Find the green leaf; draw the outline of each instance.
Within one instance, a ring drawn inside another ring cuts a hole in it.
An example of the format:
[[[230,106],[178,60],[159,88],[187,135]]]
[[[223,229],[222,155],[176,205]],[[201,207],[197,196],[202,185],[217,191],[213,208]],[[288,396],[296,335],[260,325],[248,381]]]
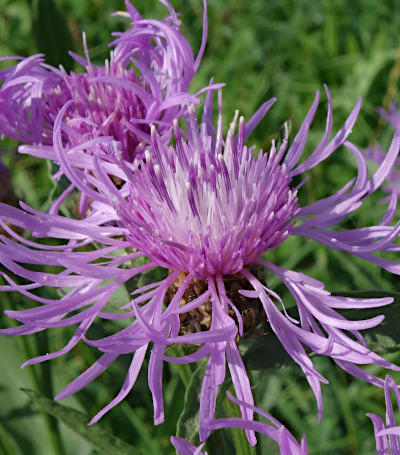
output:
[[[248,369],[253,370],[265,370],[278,368],[294,363],[274,334],[270,333],[270,334],[265,335],[256,341],[249,347],[244,356],[244,361]]]
[[[124,310],[120,310],[121,306],[127,304],[132,298],[125,285],[120,285],[114,292],[107,302],[105,309],[107,311],[115,313],[121,312]]]
[[[160,281],[166,278],[167,274],[168,273],[166,269],[160,267],[157,267],[150,269],[143,272],[139,275],[137,282],[137,288],[140,288],[154,282]]]
[[[50,208],[51,204],[60,196],[62,192],[68,188],[70,184],[69,180],[63,175],[58,180],[52,178],[55,173],[59,170],[59,166],[57,166],[53,161],[47,160],[46,162],[48,179],[51,184],[51,188],[48,193],[48,197],[44,203],[42,209],[46,211]],[[70,209],[65,203],[61,206],[61,210],[64,215],[69,217],[73,217]]]
[[[258,442],[257,444],[262,455],[280,455],[281,453],[278,444],[272,439],[266,436],[263,435],[258,437]]]
[[[177,436],[184,438],[196,446],[200,443],[198,434],[199,428],[199,417],[201,386],[204,377],[205,367],[205,362],[202,362],[192,375],[185,394],[184,408],[178,420],[177,427]],[[243,430],[237,429],[223,430],[214,431],[207,440],[207,452],[211,455],[227,455],[233,453],[240,455],[251,455],[255,453],[254,449],[250,447]],[[232,383],[231,378],[227,378],[221,386],[218,394],[216,406],[216,413],[217,417],[231,416],[240,416],[239,409],[226,396],[226,391],[231,387]]]
[[[89,419],[86,415],[70,407],[64,406],[50,399],[43,397],[33,390],[22,388],[20,389],[29,396],[38,407],[57,418],[83,437],[102,453],[113,455],[140,455],[139,451],[125,442],[102,429],[100,425],[88,426],[87,423]]]
[[[45,425],[42,417],[37,411],[33,409],[26,397],[21,394],[17,387],[33,387],[33,382],[30,373],[34,370],[25,369],[21,371],[20,366],[24,359],[21,352],[20,339],[2,336],[0,346],[0,353],[2,361],[6,367],[0,376],[0,398],[1,402],[0,417],[0,453],[7,455],[21,455],[27,453],[34,455],[39,455],[43,454],[43,447],[51,447],[50,436]],[[3,296],[2,304],[7,299]]]
[[[200,397],[201,385],[203,380],[205,369],[205,362],[201,362],[192,375],[188,386],[186,390],[183,410],[177,422],[177,436],[185,439],[195,445],[199,445],[198,431],[199,429],[199,417]]]
[[[72,36],[67,23],[63,15],[53,0],[31,0],[32,24],[32,30],[38,50],[46,54],[46,62],[57,67],[61,64],[66,68],[72,67],[72,59],[68,56],[68,51],[74,49],[74,44]]]

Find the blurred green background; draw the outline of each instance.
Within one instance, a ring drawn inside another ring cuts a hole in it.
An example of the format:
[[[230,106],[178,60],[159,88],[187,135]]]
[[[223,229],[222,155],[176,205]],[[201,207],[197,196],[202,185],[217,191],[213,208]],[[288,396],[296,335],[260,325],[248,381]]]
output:
[[[335,131],[342,125],[360,95],[363,99],[362,111],[350,139],[361,147],[380,141],[385,148],[389,145],[392,132],[379,118],[375,106],[387,106],[392,99],[399,101],[400,49],[400,0],[380,2],[373,0],[269,0],[238,1],[209,0],[209,45],[191,88],[195,91],[205,85],[211,77],[226,84],[224,91],[224,112],[226,126],[237,108],[247,119],[261,103],[274,95],[278,101],[250,138],[259,147],[267,148],[272,138],[281,138],[283,121],[290,120],[293,138],[317,92],[327,82],[333,97]],[[283,421],[298,438],[306,432],[311,455],[350,454],[366,455],[375,453],[372,425],[364,413],[372,411],[384,416],[383,391],[349,377],[327,359],[314,357],[316,365],[331,383],[323,387],[324,413],[322,422],[318,425],[314,398],[299,369],[295,365],[251,371],[256,403]],[[64,344],[72,332],[62,329],[24,338],[0,338],[1,371],[0,376],[0,455],[86,455],[103,454],[75,432],[39,411],[18,387],[29,387],[46,396],[52,397],[95,360],[95,353],[81,344],[70,354],[51,363],[19,370],[19,364],[33,355],[57,349]],[[37,52],[47,52],[49,63],[80,71],[65,52],[69,47],[81,54],[81,35],[85,30],[92,60],[101,64],[107,56],[111,32],[125,29],[129,22],[109,14],[125,8],[122,0],[57,0],[57,9],[48,13],[50,1],[0,0],[0,56],[13,55],[27,56]],[[134,446],[141,454],[174,454],[168,437],[176,432],[176,424],[184,403],[184,379],[179,368],[171,366],[164,370],[166,424],[153,428],[151,399],[144,368],[133,391],[124,402],[104,417],[97,425]],[[268,255],[268,260],[322,280],[330,291],[368,290],[373,289],[398,290],[397,279],[369,264],[299,239],[293,239]],[[51,189],[47,164],[31,157],[16,155],[16,142],[5,139],[0,145],[4,149],[3,160],[9,168],[16,196],[36,208],[44,207]],[[355,175],[355,164],[349,154],[337,152],[326,162],[311,171],[301,197],[303,203],[332,193]],[[92,416],[116,394],[122,384],[130,359],[122,358],[98,379],[65,403]],[[195,53],[200,45],[202,26],[202,2],[198,0],[172,0],[173,5],[182,15],[182,31],[192,45]],[[378,194],[344,226],[351,228],[377,222],[385,211]],[[322,99],[305,153],[310,153],[323,134],[326,111],[325,94]],[[145,17],[163,18],[168,10],[155,0],[138,0],[133,3]],[[222,437],[216,434],[208,447],[209,455],[232,454],[231,436],[221,431]],[[385,341],[370,335],[375,347],[396,362],[400,362],[397,346],[391,339]],[[278,453],[274,444],[260,436],[260,444],[250,454],[264,455]],[[1,295],[2,308],[27,306],[21,296]],[[268,274],[265,280],[286,298],[285,290]],[[116,328],[105,324],[96,329],[100,337]],[[1,316],[2,328],[12,324],[6,317]],[[67,26],[68,34],[62,34],[63,24]],[[186,376],[192,372],[191,367],[185,367]],[[372,372],[384,375],[377,367]]]

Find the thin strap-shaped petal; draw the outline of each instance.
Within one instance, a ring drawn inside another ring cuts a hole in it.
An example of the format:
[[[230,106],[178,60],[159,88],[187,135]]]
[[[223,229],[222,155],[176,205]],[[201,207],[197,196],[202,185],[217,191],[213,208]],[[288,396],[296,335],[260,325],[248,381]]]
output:
[[[83,373],[75,379],[67,386],[60,392],[59,392],[55,398],[55,400],[60,400],[64,399],[80,390],[86,386],[87,384],[91,382],[107,369],[110,364],[118,357],[118,354],[111,354],[105,353],[92,365]]]
[[[153,347],[150,357],[148,369],[148,383],[152,394],[154,413],[154,424],[156,425],[160,424],[164,422],[164,403],[162,391],[162,378],[163,356],[165,346],[158,344]]]
[[[147,349],[148,345],[146,344],[137,350],[134,355],[126,377],[123,385],[120,391],[114,399],[94,416],[89,423],[90,426],[95,423],[102,418],[102,416],[123,400],[129,393],[133,387],[136,381],[138,375],[140,371]]]
[[[328,145],[322,150],[318,149],[311,154],[306,160],[294,169],[291,173],[291,177],[301,174],[307,170],[309,170],[314,167],[322,161],[329,157],[337,148],[345,142],[348,136],[351,132],[357,118],[359,111],[361,107],[361,98],[359,98],[355,106],[343,126]]]

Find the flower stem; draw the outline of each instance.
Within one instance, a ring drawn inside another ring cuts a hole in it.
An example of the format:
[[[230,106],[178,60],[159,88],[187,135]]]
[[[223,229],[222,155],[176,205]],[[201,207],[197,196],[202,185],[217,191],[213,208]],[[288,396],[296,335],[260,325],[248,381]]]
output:
[[[253,447],[251,447],[246,437],[244,430],[238,429],[231,429],[232,434],[235,447],[235,455],[256,455],[256,449]],[[240,412],[237,406],[226,396],[224,400],[223,405],[225,412],[228,417],[241,417]],[[233,392],[233,390],[230,391]]]

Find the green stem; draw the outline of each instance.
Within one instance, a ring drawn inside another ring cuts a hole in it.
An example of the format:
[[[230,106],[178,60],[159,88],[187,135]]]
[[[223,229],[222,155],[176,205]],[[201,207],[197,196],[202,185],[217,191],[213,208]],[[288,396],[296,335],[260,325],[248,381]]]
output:
[[[244,430],[238,429],[231,429],[231,430],[236,451],[235,452],[236,455],[256,455],[256,449],[253,447],[251,447],[246,437]],[[240,417],[241,415],[239,410],[237,406],[227,397],[225,397],[223,404],[225,412],[228,417]]]

